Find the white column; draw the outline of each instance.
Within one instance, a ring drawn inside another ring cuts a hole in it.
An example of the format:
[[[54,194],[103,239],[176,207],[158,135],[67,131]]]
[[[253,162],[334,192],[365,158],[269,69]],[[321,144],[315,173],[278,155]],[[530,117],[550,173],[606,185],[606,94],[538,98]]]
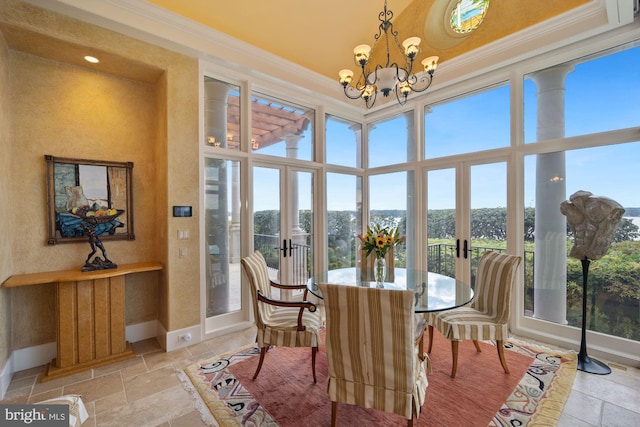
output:
[[[356,167],[362,168],[363,164],[363,143],[362,132],[363,128],[362,124],[357,123],[348,127],[354,134],[356,145],[356,152],[357,156],[356,161]],[[357,177],[356,180],[356,198],[359,194],[361,198],[355,200],[356,205],[355,228],[356,232],[364,233],[362,219],[362,200],[363,184],[362,180]],[[359,245],[356,243],[355,254],[355,258],[357,265],[361,265]]]
[[[415,247],[415,195],[415,177],[413,171],[406,171],[407,175],[406,179],[407,185],[406,216],[406,267],[409,269],[415,269],[415,253],[411,253]],[[415,160],[415,134],[414,113],[412,110],[404,113],[407,130],[407,161]]]
[[[227,141],[227,99],[229,91],[228,85],[222,82],[207,79],[204,84],[205,94],[205,101],[204,105],[205,111],[205,142],[207,142],[209,137],[214,137],[216,142],[222,147],[226,147]]]
[[[565,161],[565,152],[559,152],[538,154],[536,161],[535,243],[534,292],[534,317],[562,324],[567,324],[566,317],[566,218],[560,211],[560,203],[566,200]],[[565,131],[564,103],[565,81],[566,75],[573,70],[572,66],[562,65],[535,73],[532,78],[537,87],[537,141],[564,137]]]
[[[293,237],[300,234],[302,231],[300,227],[299,218],[298,181],[297,174],[292,174],[290,184],[291,192],[291,204],[290,211],[292,222],[292,233]],[[286,135],[284,139],[286,146],[286,158],[298,158],[299,142],[303,135]]]
[[[356,160],[356,167],[361,168],[363,164],[362,153],[362,124],[354,124],[349,126],[349,130],[353,131],[354,133],[356,144],[356,153],[358,153]]]
[[[232,166],[231,177],[232,181],[231,190],[231,222],[230,231],[231,235],[229,261],[231,263],[240,263],[240,258],[241,254],[240,247],[240,210],[241,206],[240,195],[240,161],[232,161]]]

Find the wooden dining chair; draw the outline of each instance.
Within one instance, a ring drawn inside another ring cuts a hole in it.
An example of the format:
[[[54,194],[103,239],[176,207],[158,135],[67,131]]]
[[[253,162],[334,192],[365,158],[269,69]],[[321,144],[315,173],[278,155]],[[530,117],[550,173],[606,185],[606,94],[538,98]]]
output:
[[[426,314],[429,333],[428,354],[432,350],[434,327],[438,329],[451,343],[453,363],[450,377],[455,378],[458,360],[458,350],[459,342],[463,340],[473,340],[477,352],[481,351],[478,340],[495,340],[499,358],[505,373],[510,373],[507,364],[504,354],[503,342],[508,338],[509,331],[508,324],[510,313],[510,298],[511,292],[517,277],[515,272],[522,261],[521,257],[490,251],[486,251],[480,259],[475,280],[474,298],[469,305],[439,312],[434,312]]]
[[[323,297],[326,316],[326,351],[328,360],[329,376],[327,391],[332,404],[331,426],[335,426],[337,422],[338,404],[350,404],[397,414],[406,418],[409,426],[417,419],[424,401],[428,384],[426,372],[429,360],[422,347],[424,329],[423,317],[417,323],[414,311],[414,292],[409,291],[347,286],[321,283],[320,287]]]
[[[261,252],[257,251],[241,260],[242,265],[250,286],[257,329],[256,343],[261,350],[260,357],[253,379],[256,379],[261,369],[266,354],[270,346],[299,347],[311,347],[313,379],[316,383],[316,371],[315,366],[316,356],[320,342],[319,330],[322,324],[322,318],[315,304],[306,300],[307,294],[306,285],[294,286],[281,285],[272,281],[269,277],[266,262]],[[303,301],[283,301],[272,298],[271,287],[290,290],[305,289]]]

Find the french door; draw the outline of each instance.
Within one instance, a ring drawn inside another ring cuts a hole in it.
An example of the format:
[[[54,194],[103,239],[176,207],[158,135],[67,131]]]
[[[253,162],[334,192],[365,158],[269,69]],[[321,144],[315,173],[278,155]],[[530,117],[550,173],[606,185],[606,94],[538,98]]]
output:
[[[314,206],[313,202],[315,171],[286,165],[260,164],[256,163],[252,168],[253,181],[253,201],[254,249],[262,253],[266,260],[271,278],[283,284],[304,284],[312,274],[314,233]],[[282,298],[293,298],[297,295],[287,294]]]
[[[426,170],[427,206],[427,258],[428,270],[449,276],[473,285],[478,261],[486,249],[492,249],[502,252],[506,250],[507,165],[506,161],[483,163],[464,161],[439,169]]]

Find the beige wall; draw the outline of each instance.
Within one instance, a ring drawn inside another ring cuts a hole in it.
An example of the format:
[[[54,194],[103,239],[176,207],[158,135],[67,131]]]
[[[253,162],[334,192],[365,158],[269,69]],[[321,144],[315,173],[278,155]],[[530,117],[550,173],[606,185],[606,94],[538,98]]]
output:
[[[198,60],[12,0],[0,3],[0,25],[9,46],[9,52],[0,48],[0,92],[10,90],[9,103],[3,95],[0,106],[10,110],[10,126],[5,126],[6,115],[0,115],[0,129],[12,129],[10,134],[0,133],[0,154],[7,167],[0,167],[0,230],[6,238],[0,239],[0,277],[2,281],[13,274],[81,268],[90,248],[86,243],[47,245],[45,154],[63,157],[133,162],[133,185],[135,241],[105,241],[110,260],[120,264],[152,260],[161,261],[165,267],[163,273],[144,273],[127,278],[127,324],[156,319],[169,331],[199,324],[200,298],[197,217],[175,219],[171,217],[171,205],[192,205],[198,213]],[[55,340],[52,287],[48,284],[0,291],[0,304],[6,305],[10,293],[13,316],[9,321],[0,320],[0,368],[7,351]],[[118,61],[107,74],[39,53],[42,44],[37,34],[46,34],[56,42],[56,53],[69,43],[71,53],[87,46]],[[177,227],[190,229],[191,239],[179,245],[187,247],[190,258],[178,259]],[[17,28],[35,36],[32,40],[21,38],[17,49],[8,33]],[[11,349],[1,340],[9,330],[12,337]],[[130,71],[142,70],[139,79]]]
[[[11,155],[12,151],[9,136],[10,123],[9,118],[9,80],[8,51],[4,39],[0,33],[0,218],[7,218],[10,213],[10,205],[9,192]],[[10,354],[10,323],[11,319],[10,300],[10,289],[0,288],[0,369],[5,366]],[[12,262],[11,243],[8,238],[1,238],[0,243],[0,283],[12,274]],[[11,225],[8,221],[0,220],[0,235],[9,236]]]

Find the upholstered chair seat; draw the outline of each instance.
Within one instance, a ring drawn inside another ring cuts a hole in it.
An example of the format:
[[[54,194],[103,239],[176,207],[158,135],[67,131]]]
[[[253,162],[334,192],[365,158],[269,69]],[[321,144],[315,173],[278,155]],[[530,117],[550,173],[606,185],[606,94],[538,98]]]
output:
[[[474,298],[470,305],[440,312],[428,313],[427,318],[429,333],[429,341],[428,352],[431,353],[433,340],[434,327],[440,331],[445,337],[451,341],[453,362],[451,376],[455,378],[458,360],[458,350],[459,342],[465,340],[472,340],[477,351],[481,351],[478,340],[492,340],[496,342],[498,354],[505,373],[509,373],[508,365],[504,356],[503,342],[508,339],[511,292],[517,277],[515,272],[522,261],[522,257],[499,253],[492,251],[486,251],[481,258],[477,269]]]
[[[294,286],[287,286],[276,283],[270,279],[266,262],[262,254],[257,251],[241,260],[242,265],[250,286],[257,330],[256,342],[261,351],[258,366],[253,378],[256,379],[261,369],[266,354],[270,346],[299,347],[310,347],[312,355],[312,368],[314,384],[316,381],[315,361],[320,341],[319,331],[322,324],[322,318],[315,304],[306,300],[307,294],[306,285]],[[304,289],[304,301],[286,301],[274,299],[271,292],[272,287],[289,290]]]

